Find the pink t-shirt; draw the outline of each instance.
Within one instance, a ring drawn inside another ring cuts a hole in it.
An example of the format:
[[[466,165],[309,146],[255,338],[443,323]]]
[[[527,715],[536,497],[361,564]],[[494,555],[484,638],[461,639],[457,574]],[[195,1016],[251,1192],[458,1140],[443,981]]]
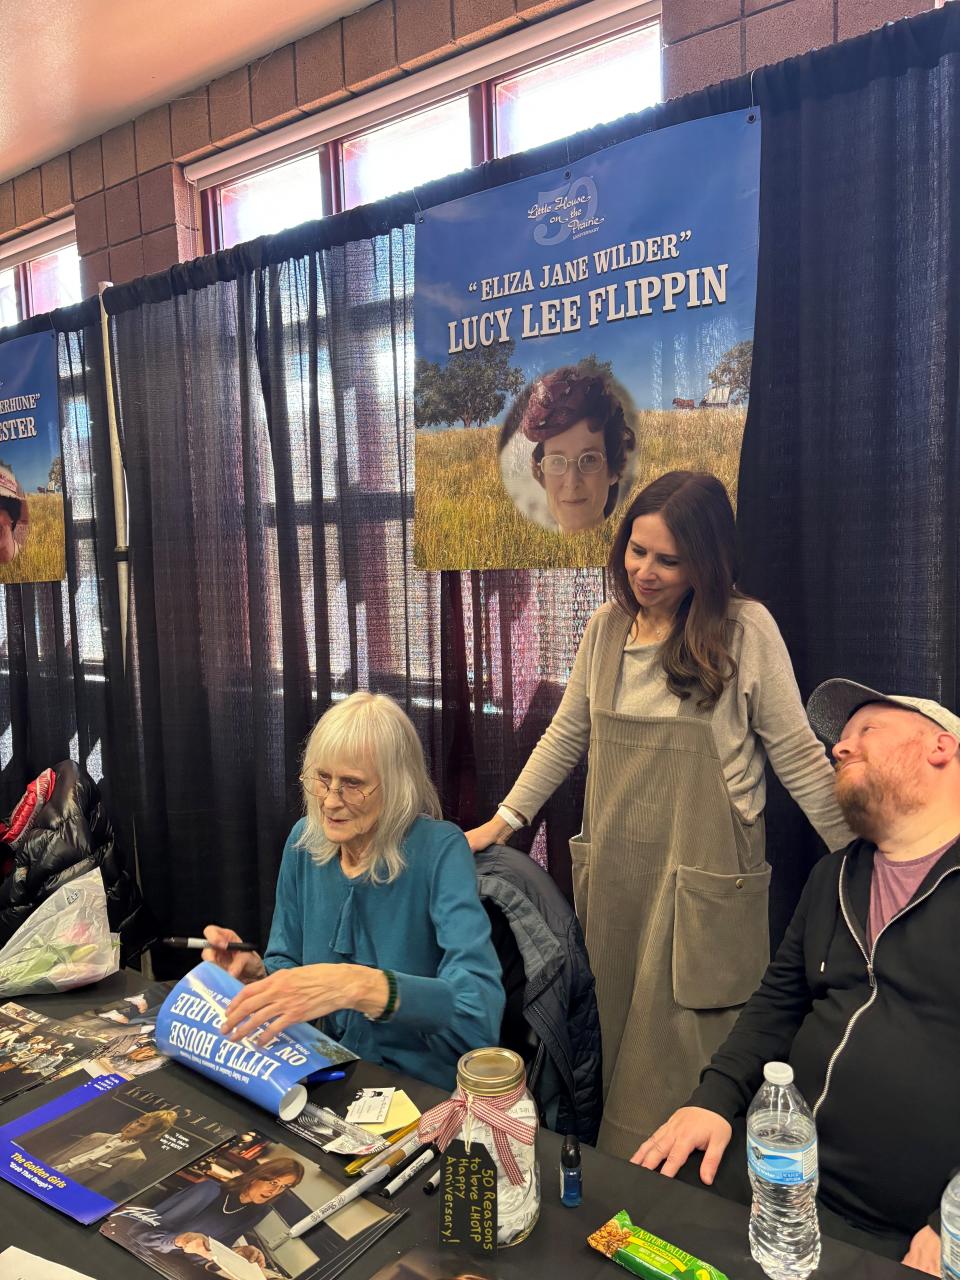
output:
[[[932,867],[956,841],[951,839],[947,844],[927,855],[908,861],[893,860],[878,849],[874,858],[871,888],[869,917],[867,937],[868,947],[872,949],[874,940],[883,928],[910,900]]]

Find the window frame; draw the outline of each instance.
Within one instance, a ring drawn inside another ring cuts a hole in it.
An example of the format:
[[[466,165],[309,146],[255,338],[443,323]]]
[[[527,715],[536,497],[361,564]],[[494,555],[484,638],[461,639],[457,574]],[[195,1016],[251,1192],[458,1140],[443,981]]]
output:
[[[36,314],[33,307],[30,267],[32,262],[64,248],[77,245],[75,217],[71,215],[47,224],[32,232],[26,233],[0,244],[0,271],[14,270],[18,323]]]
[[[184,175],[200,192],[205,253],[224,248],[219,213],[219,189],[297,158],[317,153],[331,215],[344,210],[342,142],[467,92],[473,165],[495,158],[494,86],[500,79],[542,65],[636,29],[662,23],[661,0],[592,0],[581,7],[530,25],[429,68],[405,76],[391,84],[356,97],[277,130],[185,166]]]

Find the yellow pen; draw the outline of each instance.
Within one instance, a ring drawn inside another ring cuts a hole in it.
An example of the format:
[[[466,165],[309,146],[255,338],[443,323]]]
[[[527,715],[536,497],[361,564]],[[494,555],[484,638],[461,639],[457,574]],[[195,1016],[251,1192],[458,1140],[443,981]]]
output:
[[[391,1148],[402,1141],[417,1128],[420,1122],[419,1118],[404,1126],[391,1135],[388,1147],[379,1151],[358,1157],[346,1165],[344,1171],[347,1175],[352,1176],[362,1171],[369,1162],[376,1161],[381,1161],[386,1158]]]

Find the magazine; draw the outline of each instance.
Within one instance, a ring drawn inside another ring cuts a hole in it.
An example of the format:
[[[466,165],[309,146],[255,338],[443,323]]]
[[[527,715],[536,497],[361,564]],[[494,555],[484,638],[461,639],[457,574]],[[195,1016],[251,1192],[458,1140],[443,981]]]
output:
[[[164,1066],[168,1060],[156,1044],[155,1026],[160,1007],[172,984],[156,982],[139,992],[125,996],[65,1020],[62,1024],[76,1034],[89,1038],[92,1047],[88,1057],[72,1062],[57,1073],[55,1078],[83,1071],[94,1077],[105,1074],[119,1074],[129,1079],[150,1073]]]
[[[249,1036],[233,1041],[218,1033],[227,1007],[243,984],[212,963],[203,962],[186,975],[170,992],[159,1011],[156,1030],[157,1043],[162,1052],[210,1077],[286,1121],[300,1113],[307,1099],[306,1083],[343,1076],[338,1067],[355,1060],[357,1056],[310,1024],[296,1023],[279,1033],[269,1046],[257,1045]]]
[[[117,1074],[98,1077],[43,1101],[39,1107],[0,1127],[0,1177],[81,1222],[93,1223],[152,1185],[234,1136],[235,1131],[190,1107],[172,1102],[135,1081],[127,1081]]]
[[[65,1076],[83,1071],[89,1076],[95,1077],[106,1074],[118,1074],[129,1080],[155,1071],[165,1066],[169,1059],[159,1050],[154,1033],[140,1034],[134,1028],[129,1034],[119,1036],[101,1046],[97,1046],[87,1057],[60,1070],[54,1078],[59,1079]]]
[[[101,1224],[101,1233],[171,1280],[185,1280],[202,1272],[248,1280],[332,1280],[404,1216],[362,1196],[299,1238],[290,1238],[288,1229],[343,1190],[343,1186],[306,1157],[258,1132],[247,1132],[141,1194]]]
[[[145,1035],[151,1034],[155,1029],[158,1012],[171,987],[172,983],[152,983],[139,992],[126,995],[64,1020],[65,1025],[100,1040],[110,1040],[120,1032],[137,1030]]]
[[[96,1045],[94,1041],[75,1034],[65,1025],[12,1002],[0,1006],[0,1102],[54,1077],[60,1071],[87,1056]]]

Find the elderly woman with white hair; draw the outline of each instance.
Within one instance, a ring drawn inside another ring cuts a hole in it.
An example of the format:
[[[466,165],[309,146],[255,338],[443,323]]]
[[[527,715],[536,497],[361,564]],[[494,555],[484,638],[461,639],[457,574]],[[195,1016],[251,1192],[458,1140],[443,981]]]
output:
[[[440,819],[439,800],[426,770],[421,744],[409,719],[390,697],[358,691],[324,713],[307,741],[301,778],[307,815],[292,828],[283,852],[271,932],[264,956],[225,951],[225,944],[240,939],[230,930],[211,925],[204,932],[211,946],[202,954],[248,984],[229,1006],[223,1030],[236,1038],[262,1026],[258,1039],[264,1043],[293,1022],[325,1018],[324,1028],[361,1057],[446,1088],[454,1085],[457,1060],[466,1050],[498,1042],[504,996],[488,921],[478,896],[473,858],[460,829]]]

